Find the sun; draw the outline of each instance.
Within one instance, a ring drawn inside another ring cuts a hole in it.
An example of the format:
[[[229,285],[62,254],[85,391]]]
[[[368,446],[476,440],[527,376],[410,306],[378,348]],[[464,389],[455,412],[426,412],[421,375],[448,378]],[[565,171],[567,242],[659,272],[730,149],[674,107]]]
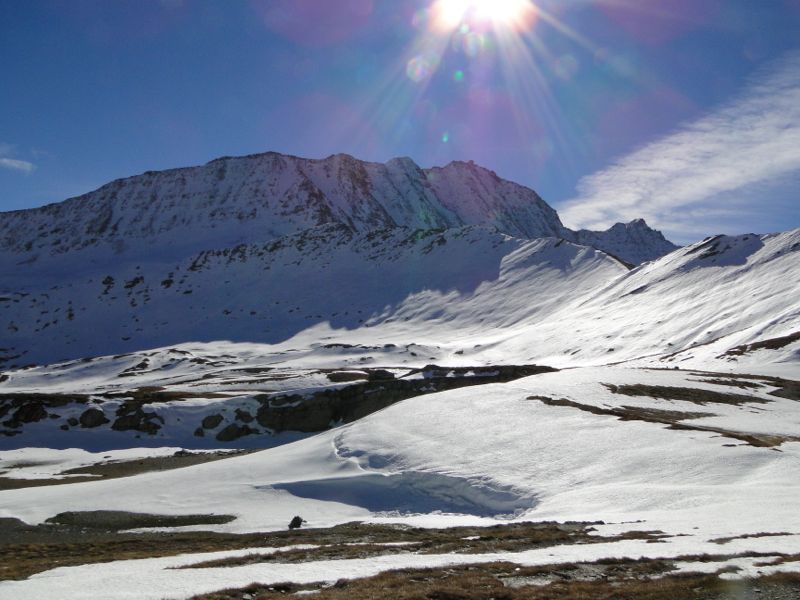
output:
[[[432,7],[435,26],[441,30],[452,30],[465,23],[488,23],[497,28],[525,29],[531,25],[537,14],[536,7],[531,0],[437,0]]]

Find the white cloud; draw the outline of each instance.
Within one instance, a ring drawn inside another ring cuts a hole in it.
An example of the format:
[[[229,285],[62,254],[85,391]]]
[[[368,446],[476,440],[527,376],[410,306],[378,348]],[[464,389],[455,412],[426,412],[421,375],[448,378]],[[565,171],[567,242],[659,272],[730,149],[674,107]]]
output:
[[[10,158],[0,158],[0,167],[4,168],[23,172],[27,173],[31,173],[36,168],[34,164],[27,161],[14,159]]]
[[[786,194],[795,194],[793,202],[800,204],[800,196],[794,185],[778,190],[776,183],[782,181],[796,182],[800,169],[800,51],[788,55],[757,76],[739,97],[706,116],[684,126],[674,133],[631,153],[607,168],[584,178],[578,183],[578,196],[558,207],[566,225],[596,229],[605,228],[616,222],[642,217],[651,225],[682,241],[748,224],[747,231],[755,228],[750,217],[768,209],[770,200],[763,192],[785,194],[774,200],[786,203]]]

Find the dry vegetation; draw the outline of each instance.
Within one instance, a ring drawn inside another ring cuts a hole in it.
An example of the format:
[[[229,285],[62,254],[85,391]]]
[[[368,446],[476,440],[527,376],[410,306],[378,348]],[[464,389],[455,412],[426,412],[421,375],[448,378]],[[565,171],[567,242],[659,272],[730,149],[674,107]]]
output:
[[[325,529],[307,529],[263,533],[231,534],[208,532],[186,532],[130,533],[118,531],[124,527],[143,527],[146,522],[164,526],[164,516],[126,513],[72,513],[67,517],[58,518],[61,524],[55,523],[31,526],[14,519],[0,519],[0,579],[21,579],[55,567],[182,554],[234,550],[257,547],[279,547],[301,544],[327,545],[332,549],[320,551],[318,557],[324,554],[353,557],[377,547],[389,553],[394,547],[376,545],[399,542],[413,542],[415,551],[440,552],[458,551],[468,553],[521,549],[590,540],[603,541],[603,538],[590,537],[591,524],[522,523],[489,527],[461,527],[445,529],[426,529],[396,525],[372,525],[349,523]],[[282,560],[313,560],[313,552],[303,557],[302,551],[281,553]],[[93,520],[98,524],[105,522],[106,527],[84,527]],[[629,535],[649,537],[658,534],[637,532]],[[351,552],[348,544],[356,544]]]
[[[613,393],[626,395],[688,402],[703,406],[710,404],[740,405],[745,404],[765,404],[771,401],[756,396],[718,392],[705,389],[639,384],[618,385],[608,384],[602,384]]]
[[[715,415],[713,413],[677,411],[644,407],[624,406],[609,408],[575,402],[564,398],[559,399],[536,395],[527,397],[531,400],[537,400],[549,406],[568,407],[599,415],[613,416],[625,421],[633,420],[667,425],[671,429],[714,433],[724,437],[738,440],[757,447],[776,447],[786,442],[800,441],[797,437],[791,436],[733,431],[714,427],[689,424],[684,421]],[[665,388],[661,386],[614,386],[606,385],[615,392],[635,396],[647,396],[643,391],[652,388],[662,388],[661,394],[671,393],[662,390],[684,390],[706,392],[706,390],[693,390],[686,388]],[[730,404],[736,404],[740,402],[737,398],[753,398],[731,394],[720,394],[716,392],[708,392],[711,396],[698,396],[694,403],[703,405],[707,402],[714,402]],[[706,399],[720,397],[733,396],[730,401]],[[757,402],[770,402],[756,397]],[[626,388],[625,392],[617,392],[622,388]],[[663,396],[648,396],[664,398]]]
[[[426,529],[401,525],[374,525],[350,523],[324,529],[310,529],[248,534],[229,534],[209,532],[175,532],[131,533],[119,530],[123,527],[176,526],[225,516],[191,515],[179,517],[101,511],[89,513],[63,513],[55,523],[31,526],[14,519],[0,519],[0,579],[24,579],[33,574],[57,567],[131,559],[172,556],[180,554],[235,550],[258,547],[282,547],[302,544],[322,546],[318,549],[302,550],[293,549],[276,555],[257,554],[239,558],[195,564],[191,568],[226,566],[272,561],[301,562],[326,559],[359,558],[399,552],[432,553],[480,553],[524,550],[564,544],[606,542],[621,539],[642,539],[657,541],[664,535],[660,532],[633,532],[610,538],[589,535],[594,531],[591,523],[518,523],[488,527],[460,527],[440,529]],[[411,543],[405,546],[380,545],[398,542]]]
[[[268,562],[287,563],[362,558],[403,553],[428,554],[472,554],[502,552],[514,552],[564,544],[609,542],[624,539],[642,539],[655,542],[666,536],[661,531],[634,531],[613,537],[603,537],[590,535],[594,530],[589,524],[577,523],[514,523],[483,528],[463,527],[444,529],[430,529],[408,528],[394,533],[392,542],[405,542],[405,545],[380,545],[387,542],[370,542],[366,543],[342,542],[311,549],[298,549],[272,554],[255,553],[250,555],[195,563],[181,568],[204,568],[229,567]],[[373,526],[364,526],[367,532]]]
[[[141,458],[132,460],[108,462],[66,470],[60,475],[67,475],[62,479],[51,478],[43,479],[21,479],[4,476],[0,477],[0,491],[21,488],[69,484],[84,481],[92,481],[102,479],[111,479],[136,475],[147,472],[171,470],[215,461],[253,452],[258,450],[242,450],[210,452],[193,452],[181,450],[170,456]]]
[[[764,340],[731,348],[721,355],[720,357],[728,356],[733,357],[741,356],[758,350],[765,349],[775,350],[783,348],[795,342],[800,341],[800,331],[785,336]]]
[[[389,571],[369,578],[353,580],[342,579],[332,585],[317,584],[303,585],[288,583],[251,586],[196,596],[194,600],[239,600],[243,598],[266,600],[302,591],[315,592],[313,597],[322,600],[344,600],[363,598],[378,600],[525,600],[669,600],[702,599],[707,600],[796,598],[800,590],[800,575],[784,574],[743,581],[723,581],[716,575],[664,575],[672,569],[671,562],[659,560],[634,561],[602,561],[593,563],[523,567],[504,562],[444,568]]]

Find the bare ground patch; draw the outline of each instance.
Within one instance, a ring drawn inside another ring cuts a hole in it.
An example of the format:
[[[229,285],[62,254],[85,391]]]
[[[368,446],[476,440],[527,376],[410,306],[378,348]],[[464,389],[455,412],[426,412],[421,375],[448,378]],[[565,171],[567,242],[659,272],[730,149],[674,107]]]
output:
[[[768,349],[772,350],[784,348],[788,345],[800,340],[800,331],[796,331],[788,335],[759,341],[754,343],[741,345],[731,348],[717,358],[730,357],[738,357],[762,349]]]
[[[707,426],[703,426],[688,424],[683,421],[715,415],[710,413],[674,411],[641,407],[624,406],[612,408],[606,408],[584,404],[565,399],[558,399],[545,396],[529,396],[528,400],[537,400],[549,406],[569,407],[598,415],[614,416],[624,421],[633,420],[667,425],[671,429],[716,433],[721,436],[739,440],[756,447],[776,447],[785,442],[794,441],[800,441],[798,437],[733,431]]]
[[[718,392],[704,389],[640,384],[627,384],[623,385],[603,384],[611,393],[633,396],[655,398],[688,402],[703,406],[710,404],[738,405],[747,404],[765,404],[771,401],[755,396],[739,394]]]
[[[708,541],[722,545],[726,544],[732,541],[742,539],[747,539],[769,537],[789,536],[794,534],[786,532],[760,532],[762,533],[746,534],[738,536],[716,538]]]
[[[224,524],[233,521],[236,517],[232,515],[198,514],[180,515],[164,515],[145,513],[138,513],[123,511],[97,510],[95,511],[72,511],[60,513],[46,520],[46,524],[63,525],[85,529],[95,529],[111,531],[141,528],[164,527],[178,527],[198,525]]]
[[[119,530],[118,523],[111,522],[107,528],[81,526],[88,516],[85,512],[81,519],[59,519],[60,523],[29,525],[15,519],[0,519],[0,579],[19,579],[60,566],[71,566],[120,560],[172,556],[180,554],[236,550],[258,547],[279,548],[292,545],[317,545],[328,548],[319,550],[289,550],[274,558],[265,557],[263,561],[303,562],[325,558],[347,558],[366,557],[378,552],[412,551],[427,553],[475,553],[519,550],[568,543],[583,543],[613,539],[590,535],[593,523],[521,523],[483,527],[460,527],[440,529],[428,529],[399,525],[383,525],[348,523],[329,528],[290,530],[264,533],[232,534],[212,532],[151,532],[135,533]],[[659,532],[631,532],[619,538],[657,540],[663,535]],[[211,565],[201,564],[192,566],[233,566],[238,559],[243,564],[262,561],[260,554]],[[399,543],[414,544],[407,546],[385,546]]]
[[[477,554],[497,552],[513,552],[565,544],[610,542],[626,539],[642,539],[650,541],[658,541],[666,535],[658,531],[649,532],[635,531],[612,537],[589,535],[596,530],[587,523],[532,523],[528,522],[493,526],[484,528],[462,527],[443,529],[406,529],[401,536],[395,535],[394,543],[401,541],[404,545],[389,545],[378,543],[362,543],[342,542],[310,549],[297,549],[279,553],[259,554],[201,562],[181,567],[186,569],[228,567],[270,562],[288,563],[363,558],[404,553],[427,554]]]
[[[783,574],[751,580],[726,581],[713,574],[668,575],[674,567],[673,562],[661,560],[611,560],[592,563],[579,563],[533,567],[522,567],[506,562],[428,569],[408,569],[385,572],[373,577],[353,580],[341,579],[332,585],[322,584],[297,585],[290,582],[270,585],[255,585],[196,596],[192,600],[227,600],[240,599],[265,600],[300,592],[311,593],[321,600],[341,600],[359,598],[382,600],[512,600],[530,599],[539,600],[678,600],[691,599],[720,600],[733,598],[750,600],[757,598],[773,600],[795,598],[800,591],[800,575]]]
[[[181,450],[170,456],[141,458],[132,460],[109,462],[71,469],[63,471],[60,475],[82,475],[86,477],[74,477],[39,479],[23,479],[4,476],[0,476],[0,491],[14,489],[79,483],[83,481],[95,481],[101,479],[111,479],[136,475],[147,472],[171,470],[224,459],[254,452],[259,450],[246,450],[207,452],[193,452]]]

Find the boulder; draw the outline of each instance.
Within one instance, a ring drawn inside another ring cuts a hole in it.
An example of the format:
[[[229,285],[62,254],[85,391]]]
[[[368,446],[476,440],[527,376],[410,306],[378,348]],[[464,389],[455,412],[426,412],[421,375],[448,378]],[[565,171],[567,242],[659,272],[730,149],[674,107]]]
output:
[[[223,416],[219,414],[207,415],[202,421],[201,424],[204,429],[213,429],[217,427],[223,420]]]
[[[238,425],[234,423],[227,426],[220,431],[216,436],[217,441],[226,442],[233,441],[241,437],[252,434],[259,433],[247,425]]]
[[[32,402],[24,404],[18,408],[12,417],[14,421],[21,423],[26,423],[37,422],[47,417],[47,413],[43,405],[37,402]]]
[[[237,408],[235,412],[236,420],[240,421],[244,423],[251,423],[254,419],[253,415],[249,412],[245,410]]]
[[[93,428],[108,423],[109,419],[105,417],[103,411],[96,408],[89,408],[81,414],[79,419],[80,425],[84,428]]]
[[[329,380],[334,383],[338,383],[356,381],[368,379],[368,375],[362,371],[336,371],[326,374]]]

